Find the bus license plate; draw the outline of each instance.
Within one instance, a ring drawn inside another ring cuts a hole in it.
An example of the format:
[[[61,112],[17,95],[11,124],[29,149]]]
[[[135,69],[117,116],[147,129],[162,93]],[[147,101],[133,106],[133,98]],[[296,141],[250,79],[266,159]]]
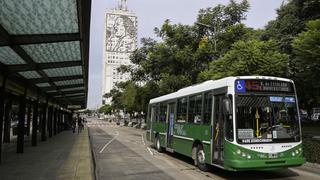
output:
[[[278,154],[276,153],[269,153],[268,156],[270,158],[278,158]]]

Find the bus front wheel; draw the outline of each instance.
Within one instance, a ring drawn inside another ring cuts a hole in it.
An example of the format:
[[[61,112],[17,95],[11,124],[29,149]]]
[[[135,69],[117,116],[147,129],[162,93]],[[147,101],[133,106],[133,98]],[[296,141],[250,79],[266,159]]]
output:
[[[201,171],[208,171],[208,166],[205,162],[205,153],[202,146],[200,145],[198,145],[196,151],[196,156],[195,160],[198,167]]]
[[[155,146],[157,151],[161,153],[162,151],[163,153],[163,148],[161,147],[160,140],[159,136],[156,136],[156,142]]]

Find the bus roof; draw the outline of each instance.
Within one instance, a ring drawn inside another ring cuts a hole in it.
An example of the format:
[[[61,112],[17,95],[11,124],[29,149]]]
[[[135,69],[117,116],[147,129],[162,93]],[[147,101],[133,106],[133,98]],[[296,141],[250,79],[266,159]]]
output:
[[[194,94],[219,88],[224,87],[233,86],[236,79],[259,79],[276,80],[280,81],[293,82],[292,80],[284,78],[267,76],[238,76],[236,77],[227,77],[222,79],[216,80],[210,80],[197,84],[183,88],[173,93],[167,94],[150,100],[150,104],[156,103],[181,97],[188,96],[186,95]]]

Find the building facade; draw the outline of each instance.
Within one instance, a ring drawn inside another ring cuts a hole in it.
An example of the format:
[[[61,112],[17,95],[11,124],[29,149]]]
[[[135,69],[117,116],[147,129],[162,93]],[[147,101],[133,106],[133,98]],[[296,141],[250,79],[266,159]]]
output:
[[[103,95],[110,92],[114,87],[116,83],[126,81],[130,79],[130,74],[121,74],[116,69],[122,65],[132,65],[130,60],[130,56],[137,47],[137,16],[132,12],[127,9],[126,2],[125,0],[122,0],[117,8],[113,9],[107,11],[106,15],[105,28],[105,37],[103,59],[104,57],[103,88]],[[111,98],[103,98],[103,104],[111,104]]]

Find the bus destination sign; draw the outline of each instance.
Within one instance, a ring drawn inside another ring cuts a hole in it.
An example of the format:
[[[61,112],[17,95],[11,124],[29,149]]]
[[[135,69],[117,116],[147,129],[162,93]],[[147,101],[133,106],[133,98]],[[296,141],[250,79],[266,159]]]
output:
[[[239,93],[252,92],[281,92],[292,93],[293,91],[293,87],[292,83],[288,82],[281,81],[267,80],[262,80],[252,79],[254,80],[249,79],[247,80],[236,80],[235,83],[235,92]]]

